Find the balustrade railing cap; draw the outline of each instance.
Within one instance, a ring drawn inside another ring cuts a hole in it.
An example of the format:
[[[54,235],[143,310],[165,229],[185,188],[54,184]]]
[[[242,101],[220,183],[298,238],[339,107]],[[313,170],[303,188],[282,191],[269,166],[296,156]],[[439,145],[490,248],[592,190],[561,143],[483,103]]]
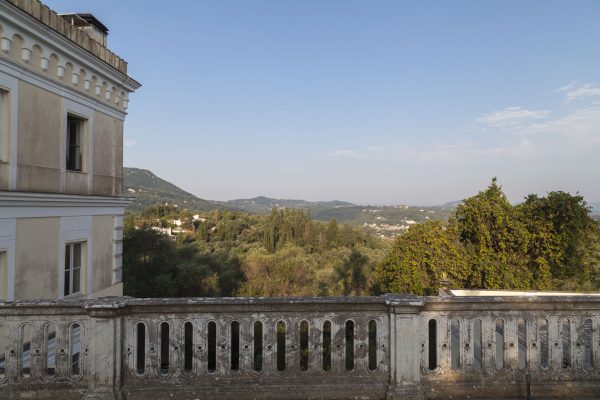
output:
[[[128,305],[211,305],[215,304],[226,305],[280,304],[385,304],[386,300],[384,297],[372,296],[350,296],[346,297],[198,297],[176,298],[130,298],[126,300]]]
[[[119,297],[113,296],[115,297],[105,297],[89,300],[84,301],[82,305],[84,309],[88,310],[109,309],[115,309],[127,307],[128,301],[133,298],[128,296]]]
[[[409,306],[420,307],[425,304],[425,299],[424,297],[408,294],[386,294],[380,297],[385,299],[387,305],[393,306]]]

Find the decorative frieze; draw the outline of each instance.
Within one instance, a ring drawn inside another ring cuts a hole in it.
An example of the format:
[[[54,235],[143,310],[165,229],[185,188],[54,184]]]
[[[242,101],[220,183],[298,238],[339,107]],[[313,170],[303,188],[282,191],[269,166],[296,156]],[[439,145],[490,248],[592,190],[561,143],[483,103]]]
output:
[[[22,65],[29,70],[33,70],[42,76],[69,86],[74,90],[90,95],[89,89],[96,84],[95,99],[121,112],[125,110],[124,101],[130,93],[141,85],[126,75],[126,71],[106,64],[114,55],[80,30],[67,24],[60,17],[54,18],[54,12],[35,11],[45,7],[36,0],[12,0],[8,2],[0,2],[0,57]],[[40,28],[40,24],[61,28],[49,35],[47,30]],[[91,46],[96,50],[90,54],[87,46],[81,46],[82,40],[96,43]],[[78,81],[84,77],[87,83],[81,86]],[[101,96],[103,87],[110,88]],[[16,43],[19,47],[18,53],[13,48]],[[28,15],[23,15],[20,10],[25,11]],[[117,95],[121,101],[114,101]],[[70,67],[68,76],[66,67]],[[71,32],[65,37],[64,32]]]

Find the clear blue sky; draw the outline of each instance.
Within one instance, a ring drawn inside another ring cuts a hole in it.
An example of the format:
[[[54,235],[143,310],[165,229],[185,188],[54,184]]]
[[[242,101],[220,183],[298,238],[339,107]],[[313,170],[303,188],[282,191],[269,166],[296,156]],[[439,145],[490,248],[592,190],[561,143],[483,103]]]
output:
[[[101,1],[45,0],[56,12],[91,12],[110,29],[109,47],[128,61],[130,74],[144,85],[131,99],[125,130],[125,166],[146,168],[202,198],[222,200],[261,195],[312,200],[338,199],[363,203],[438,204],[467,197],[486,187],[495,175],[512,201],[518,201],[528,193],[555,190],[578,191],[590,201],[600,201],[600,1],[318,1],[314,0],[230,1]]]

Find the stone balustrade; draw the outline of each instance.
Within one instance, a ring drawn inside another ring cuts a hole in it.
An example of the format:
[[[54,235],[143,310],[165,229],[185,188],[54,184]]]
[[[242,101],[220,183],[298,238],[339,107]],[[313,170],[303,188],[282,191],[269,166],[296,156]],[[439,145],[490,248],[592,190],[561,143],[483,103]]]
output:
[[[600,346],[598,334],[600,296],[571,296],[425,297],[388,295],[379,297],[262,299],[257,298],[161,299],[108,298],[88,300],[0,303],[0,398],[120,399],[283,398],[389,399],[394,398],[525,398],[528,385],[534,398],[598,398],[600,394]]]

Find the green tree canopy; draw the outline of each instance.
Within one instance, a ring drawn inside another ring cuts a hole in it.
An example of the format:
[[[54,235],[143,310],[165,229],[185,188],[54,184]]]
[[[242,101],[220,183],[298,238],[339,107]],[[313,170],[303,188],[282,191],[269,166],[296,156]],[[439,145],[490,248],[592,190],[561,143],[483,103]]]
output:
[[[437,294],[441,281],[446,281],[450,287],[457,288],[464,287],[469,270],[469,261],[464,248],[458,241],[457,237],[438,221],[432,221],[412,226],[407,233],[397,238],[390,253],[381,264],[377,266],[374,275],[377,285],[377,289],[381,292],[425,294]]]

